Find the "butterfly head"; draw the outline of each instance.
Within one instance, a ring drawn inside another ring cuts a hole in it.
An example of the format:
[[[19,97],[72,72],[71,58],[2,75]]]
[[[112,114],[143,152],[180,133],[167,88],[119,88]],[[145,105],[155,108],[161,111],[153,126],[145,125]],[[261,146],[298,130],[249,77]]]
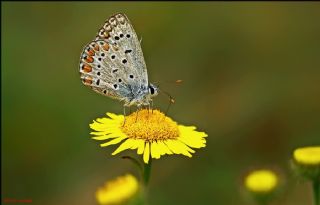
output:
[[[125,104],[125,106],[130,106],[134,105],[139,106],[146,105],[150,105],[150,103],[152,100],[152,98],[158,95],[159,88],[153,84],[149,84],[147,88],[146,86],[145,89],[138,90],[140,91],[134,95],[133,98],[129,99],[128,100]]]
[[[150,83],[148,87],[149,95],[152,97],[154,97],[158,95],[158,87]]]

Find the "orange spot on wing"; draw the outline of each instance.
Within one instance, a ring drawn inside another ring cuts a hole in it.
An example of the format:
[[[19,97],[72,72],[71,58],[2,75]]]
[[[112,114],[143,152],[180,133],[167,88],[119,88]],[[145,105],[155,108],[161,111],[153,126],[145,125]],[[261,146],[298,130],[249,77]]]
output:
[[[84,72],[88,73],[92,71],[92,67],[86,64],[83,64],[82,69]]]
[[[95,55],[95,53],[93,49],[89,49],[87,52],[88,55],[91,56]]]
[[[105,43],[103,46],[103,49],[106,51],[108,51],[110,47],[109,44]]]
[[[95,60],[90,56],[86,56],[85,59],[85,60],[87,63],[91,63]]]
[[[116,52],[117,51],[120,49],[116,46],[113,46],[113,48]]]
[[[87,85],[91,85],[92,83],[93,82],[91,77],[87,77],[83,79],[83,83]]]
[[[99,45],[97,44],[94,45],[94,50],[99,51]]]
[[[104,32],[104,37],[107,38],[109,37],[109,33],[108,32]]]

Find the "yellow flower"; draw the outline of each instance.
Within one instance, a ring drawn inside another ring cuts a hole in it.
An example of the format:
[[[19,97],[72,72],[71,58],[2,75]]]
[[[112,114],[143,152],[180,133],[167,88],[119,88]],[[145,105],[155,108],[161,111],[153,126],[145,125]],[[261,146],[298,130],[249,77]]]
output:
[[[96,199],[99,205],[111,205],[122,204],[127,202],[135,196],[139,189],[139,185],[137,179],[133,176],[129,174],[125,174],[127,175],[121,176],[111,181],[107,181],[104,186],[99,188],[96,192]]]
[[[93,139],[98,140],[110,140],[100,145],[103,147],[120,143],[122,144],[111,154],[115,155],[127,149],[137,149],[137,153],[141,155],[143,154],[143,159],[145,163],[148,163],[150,157],[157,159],[166,154],[181,154],[190,157],[192,157],[191,153],[195,152],[192,148],[198,148],[205,147],[206,143],[205,137],[207,136],[207,133],[195,131],[196,127],[179,125],[173,120],[157,110],[153,110],[143,109],[144,110],[137,111],[128,116],[118,115],[110,113],[106,113],[109,118],[99,118],[90,125],[90,127],[97,132],[90,132],[94,135]]]
[[[318,180],[320,176],[320,146],[311,146],[309,147],[305,147],[297,148],[293,153],[292,167],[296,174],[297,174],[308,179],[314,180]]]
[[[278,178],[276,174],[273,171],[269,170],[257,170],[252,172],[246,177],[245,181],[245,185],[248,190],[255,193],[267,193],[271,192],[277,187],[278,183]]]
[[[297,163],[300,163],[306,165],[320,165],[320,146],[316,146],[312,147],[307,147],[299,148],[294,151],[294,158]]]

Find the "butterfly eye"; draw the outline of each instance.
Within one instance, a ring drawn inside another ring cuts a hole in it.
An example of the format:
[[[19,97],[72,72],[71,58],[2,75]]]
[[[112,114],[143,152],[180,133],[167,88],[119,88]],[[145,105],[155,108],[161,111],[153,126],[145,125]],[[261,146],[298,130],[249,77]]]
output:
[[[151,84],[149,84],[148,89],[149,87],[149,92],[153,97],[159,94],[158,93],[157,87]]]
[[[149,90],[152,95],[153,95],[155,91],[153,87],[149,86]]]

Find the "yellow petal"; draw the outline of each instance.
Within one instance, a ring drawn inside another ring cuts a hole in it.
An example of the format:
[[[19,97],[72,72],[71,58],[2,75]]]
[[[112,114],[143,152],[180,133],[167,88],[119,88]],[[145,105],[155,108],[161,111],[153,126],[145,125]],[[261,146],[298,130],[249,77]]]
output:
[[[194,148],[198,148],[205,147],[206,145],[206,141],[204,138],[205,136],[206,138],[207,134],[203,132],[199,132],[195,131],[194,130],[195,127],[191,127],[181,126],[180,124],[179,129],[180,133],[179,140],[186,144],[187,145]]]
[[[161,155],[169,154],[173,154],[167,146],[163,141],[159,141],[158,144],[159,147],[158,148],[160,152]]]
[[[89,126],[94,130],[98,132],[92,132],[89,134],[102,133],[111,133],[115,130],[119,130],[119,125],[115,126],[102,126],[98,125],[100,126]]]
[[[115,179],[107,181],[101,188],[100,186],[96,192],[96,194],[97,204],[104,205],[127,204],[131,202],[129,201],[136,197],[136,195],[140,188],[138,180],[132,175],[130,174],[125,174],[127,175],[120,176]]]
[[[173,153],[169,148],[164,142],[162,142],[160,143],[161,147],[161,151],[162,150],[164,154],[173,154]]]
[[[152,142],[151,145],[151,154],[152,158],[159,159],[161,155],[158,143],[155,141],[156,142]]]
[[[91,124],[96,125],[107,126],[111,124],[111,125],[115,124],[115,121],[111,119],[107,118],[98,118]]]
[[[189,126],[179,125],[179,130],[182,126],[185,130],[192,131],[193,131],[197,128],[194,126]]]
[[[274,172],[270,170],[266,170],[262,169],[264,170],[256,170],[249,173],[245,180],[245,185],[247,189],[253,192],[260,193],[265,193],[270,192],[275,189],[278,184],[278,178],[275,172]]]
[[[113,123],[115,122],[111,119],[106,117],[101,117],[103,118],[98,118],[97,117],[96,122],[98,122],[102,124]]]
[[[295,161],[303,165],[320,165],[320,146],[311,146],[307,147],[301,147],[296,149],[293,154]]]
[[[140,139],[138,142],[138,148],[137,146],[138,150],[137,148],[137,154],[141,154],[139,155],[143,154],[145,145],[145,141]]]
[[[143,159],[146,164],[148,164],[149,159],[150,155],[150,151],[149,153],[150,147],[149,142],[147,142],[145,146],[144,152]]]
[[[104,140],[108,139],[121,137],[125,137],[126,136],[122,133],[112,133],[112,134],[97,136],[92,137],[92,139],[99,140]]]
[[[203,139],[192,138],[192,136],[185,138],[179,138],[180,141],[189,146],[193,148],[201,148],[206,146],[206,141]]]
[[[113,155],[115,155],[127,149],[133,148],[135,145],[135,141],[137,140],[132,139],[128,139],[120,145],[112,154]]]
[[[165,143],[173,153],[180,154],[182,154],[189,157],[193,157],[192,156],[189,152],[190,150],[190,152],[194,152],[195,151],[191,149],[183,143],[179,141],[175,140],[166,140]]]
[[[124,116],[122,115],[118,115],[111,113],[106,113],[108,117],[109,116],[111,119],[116,120],[123,120],[124,118]]]
[[[108,136],[110,135],[103,135],[99,136],[95,136],[91,138],[93,139],[98,140],[105,140],[110,138],[112,138]]]
[[[117,144],[122,141],[122,140],[126,138],[127,137],[119,137],[117,138],[116,138],[108,142],[104,143],[99,146],[104,147],[111,145],[116,144]]]

